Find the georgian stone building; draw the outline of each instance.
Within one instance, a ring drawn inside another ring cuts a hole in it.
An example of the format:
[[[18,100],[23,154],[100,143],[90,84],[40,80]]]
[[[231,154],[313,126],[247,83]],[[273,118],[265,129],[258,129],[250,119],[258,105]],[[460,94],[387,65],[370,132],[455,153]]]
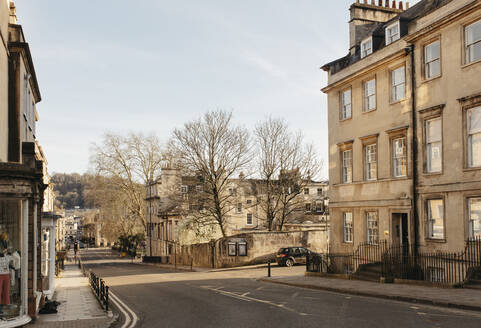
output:
[[[168,166],[163,168],[159,178],[146,186],[146,210],[147,216],[146,251],[147,255],[156,256],[167,256],[172,255],[177,244],[191,244],[203,242],[222,237],[221,233],[216,229],[197,232],[189,231],[189,228],[179,229],[191,215],[195,209],[196,202],[203,190],[202,178],[200,177],[182,175],[180,170]],[[259,180],[244,178],[241,173],[239,178],[229,180],[227,191],[230,197],[230,206],[227,212],[226,231],[227,236],[256,231],[266,231],[266,224],[264,211],[258,200],[262,196],[262,185]],[[291,213],[284,224],[283,230],[294,231],[316,229],[328,230],[329,218],[327,193],[329,186],[327,181],[318,182],[312,181],[303,187],[302,192],[297,197],[295,204],[296,210]],[[279,230],[278,224],[274,224],[273,230]]]
[[[377,1],[354,2],[350,8],[350,42],[348,55],[323,66],[328,75],[328,85],[323,90],[328,96],[330,201],[331,227],[331,249],[334,253],[351,251],[364,242],[376,244],[381,238],[398,245],[414,245],[426,251],[462,251],[466,239],[481,236],[481,66],[481,0],[422,0],[410,8],[401,2]]]
[[[0,0],[0,34],[1,38],[0,53],[0,277],[4,285],[0,292],[2,300],[0,318],[0,327],[6,326],[11,327],[24,325],[36,317],[43,290],[41,268],[42,257],[38,246],[41,235],[41,222],[45,185],[43,180],[44,174],[44,164],[36,140],[36,123],[38,116],[36,105],[41,99],[31,54],[21,26],[17,21],[15,5],[10,0]]]

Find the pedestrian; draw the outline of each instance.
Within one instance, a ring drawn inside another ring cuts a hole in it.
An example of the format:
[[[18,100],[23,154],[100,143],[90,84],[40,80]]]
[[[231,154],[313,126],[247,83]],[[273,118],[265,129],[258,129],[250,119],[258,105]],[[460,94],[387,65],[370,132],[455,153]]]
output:
[[[74,244],[74,253],[75,263],[77,260],[78,244],[76,241]]]

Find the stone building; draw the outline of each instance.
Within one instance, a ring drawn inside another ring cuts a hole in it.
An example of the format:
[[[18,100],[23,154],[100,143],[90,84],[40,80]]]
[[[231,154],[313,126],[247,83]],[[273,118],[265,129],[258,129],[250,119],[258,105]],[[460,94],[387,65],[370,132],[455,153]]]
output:
[[[395,245],[410,245],[426,251],[461,251],[467,238],[481,237],[481,155],[480,151],[481,83],[481,1],[465,0],[422,0],[410,8],[401,2],[377,1],[354,2],[350,8],[350,42],[348,55],[323,66],[328,75],[328,84],[323,90],[328,96],[330,200],[331,229],[331,251],[336,252],[351,252],[361,243],[377,244],[379,240],[384,239]]]
[[[43,180],[44,164],[38,156],[38,148],[36,142],[36,123],[38,116],[36,105],[41,99],[31,54],[21,26],[17,21],[15,5],[11,1],[0,0],[0,34],[2,43],[0,53],[0,277],[2,281],[1,300],[0,327],[6,326],[11,327],[23,325],[36,317],[43,290],[41,270],[41,253],[38,246],[40,240],[42,208],[46,186]]]
[[[197,200],[202,197],[203,187],[202,177],[188,176],[182,175],[180,170],[169,167],[164,167],[159,178],[146,186],[146,199],[147,227],[146,239],[147,243],[146,254],[154,256],[168,256],[172,254],[178,244],[191,244],[204,242],[222,237],[221,233],[215,228],[204,227],[195,233],[188,228],[180,229],[194,213]],[[266,231],[265,213],[259,202],[259,198],[263,197],[261,181],[256,179],[246,179],[242,175],[238,178],[229,180],[227,191],[230,197],[230,202],[226,222],[226,235],[230,236],[238,234],[259,231]],[[298,230],[321,229],[328,230],[328,223],[329,219],[327,194],[329,186],[327,181],[319,182],[311,181],[303,189],[296,202],[296,210],[291,213],[284,224],[283,230]],[[274,224],[273,229],[279,230],[278,224]]]

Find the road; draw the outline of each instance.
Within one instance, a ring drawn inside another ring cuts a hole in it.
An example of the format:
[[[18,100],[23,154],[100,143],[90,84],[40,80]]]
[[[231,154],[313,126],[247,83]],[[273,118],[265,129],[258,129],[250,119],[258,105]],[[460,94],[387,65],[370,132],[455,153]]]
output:
[[[257,269],[214,272],[175,272],[148,265],[132,264],[127,261],[118,261],[118,256],[106,250],[91,250],[82,250],[82,260],[85,265],[104,279],[114,293],[140,317],[137,327],[260,327],[346,327],[367,328],[412,327],[481,328],[481,314],[473,312],[434,307],[393,301],[278,285],[255,280],[266,275],[266,269]],[[273,267],[273,275],[288,275],[303,274],[304,266],[290,268]]]

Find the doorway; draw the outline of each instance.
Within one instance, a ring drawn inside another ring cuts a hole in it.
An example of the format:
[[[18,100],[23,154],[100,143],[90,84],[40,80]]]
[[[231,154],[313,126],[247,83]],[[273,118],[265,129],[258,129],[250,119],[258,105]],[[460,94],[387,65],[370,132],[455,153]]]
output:
[[[391,233],[392,239],[392,244],[393,248],[398,248],[403,255],[407,255],[409,248],[409,240],[408,217],[408,213],[392,213],[392,229]]]

